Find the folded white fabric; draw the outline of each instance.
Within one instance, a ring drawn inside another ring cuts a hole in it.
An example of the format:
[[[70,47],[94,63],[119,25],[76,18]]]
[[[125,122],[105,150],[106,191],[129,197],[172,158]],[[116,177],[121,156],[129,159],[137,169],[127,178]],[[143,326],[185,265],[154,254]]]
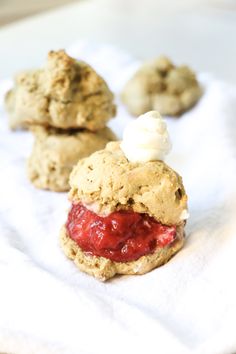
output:
[[[182,174],[189,198],[190,216],[187,227],[187,239],[184,249],[165,265],[143,276],[125,276],[116,278],[104,284],[77,270],[73,263],[66,259],[58,244],[59,229],[65,220],[68,206],[67,195],[37,190],[28,182],[25,172],[25,161],[30,152],[33,137],[27,132],[10,132],[7,127],[7,120],[2,105],[2,96],[9,82],[0,82],[0,249],[0,351],[14,354],[83,353],[168,353],[224,354],[236,352],[236,290],[234,276],[236,265],[236,182],[236,88],[202,75],[200,79],[205,89],[205,94],[196,107],[178,119],[168,118],[167,122],[173,144],[173,150],[167,162]],[[139,63],[112,46],[93,46],[80,42],[68,49],[69,53],[92,64],[107,80],[112,89],[117,93],[131,74],[135,71]],[[124,126],[131,118],[118,100],[118,117],[109,124],[120,136]]]

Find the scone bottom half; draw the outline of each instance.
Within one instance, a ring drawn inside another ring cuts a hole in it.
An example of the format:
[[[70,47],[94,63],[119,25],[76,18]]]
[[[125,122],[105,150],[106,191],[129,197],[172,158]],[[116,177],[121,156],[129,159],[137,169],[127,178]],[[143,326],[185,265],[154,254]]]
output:
[[[62,129],[86,129],[92,131],[97,131],[104,128],[106,124],[116,113],[116,108],[113,95],[104,79],[89,65],[83,61],[79,61],[71,57],[63,50],[57,51],[49,51],[45,65],[41,68],[22,72],[16,75],[13,89],[8,92],[5,98],[5,105],[9,118],[9,125],[11,129],[26,128],[33,125],[37,125]]]
[[[96,132],[91,132],[87,130],[64,130],[53,128],[47,128],[39,126],[35,126],[30,129],[35,137],[33,148],[30,156],[27,162],[27,174],[29,179],[36,188],[54,191],[57,192],[64,192],[69,190],[69,177],[73,168],[77,163],[79,159],[84,158],[96,151],[104,148],[108,142],[118,139],[108,126]]]
[[[70,187],[69,198],[72,203],[66,223],[61,229],[60,240],[61,247],[68,258],[72,259],[79,269],[103,281],[107,280],[117,274],[144,274],[155,268],[164,264],[177,252],[182,248],[184,241],[184,226],[186,222],[183,216],[187,209],[187,197],[180,176],[162,161],[152,161],[144,163],[131,163],[124,154],[120,146],[120,142],[112,142],[107,144],[106,148],[93,154],[87,158],[80,160],[70,176]]]

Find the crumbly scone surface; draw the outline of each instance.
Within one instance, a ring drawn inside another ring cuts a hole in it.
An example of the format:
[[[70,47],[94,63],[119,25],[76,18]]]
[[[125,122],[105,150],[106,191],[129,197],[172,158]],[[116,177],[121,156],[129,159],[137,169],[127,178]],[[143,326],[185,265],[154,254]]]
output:
[[[66,256],[74,261],[75,265],[82,271],[89,274],[102,281],[105,281],[115,276],[116,274],[131,275],[145,274],[155,268],[164,264],[176,253],[181,249],[184,243],[184,224],[177,227],[177,238],[172,244],[163,248],[159,248],[153,253],[139,258],[138,260],[129,262],[115,262],[103,257],[92,256],[84,253],[78,245],[67,234],[65,226],[62,227],[60,235],[60,244]]]
[[[71,128],[85,128],[94,131],[103,128],[108,120],[115,115],[116,108],[113,102],[113,95],[106,83],[89,65],[84,62],[76,60],[68,56],[63,50],[55,52],[49,52],[47,63],[43,69],[27,71],[20,74],[16,77],[15,86],[6,96],[5,100],[6,108],[9,114],[10,125],[13,129],[30,124],[36,124],[64,129]]]
[[[32,183],[37,187],[43,189],[48,189],[56,191],[65,191],[69,190],[69,176],[72,170],[73,166],[77,163],[79,159],[88,156],[95,151],[103,149],[108,142],[116,139],[116,137],[109,128],[105,128],[95,133],[84,130],[76,132],[72,131],[62,131],[54,128],[48,129],[39,126],[32,129],[35,139],[32,152],[27,165],[27,174]]]
[[[186,111],[190,108],[198,101],[202,94],[202,90],[197,80],[195,73],[188,66],[182,66],[176,67],[167,57],[160,57],[152,61],[145,63],[134,75],[127,83],[124,88],[121,96],[123,101],[132,115],[139,115],[151,110],[157,110],[163,115],[168,115],[177,116]]]
[[[181,177],[162,161],[152,161],[144,164],[140,163],[131,163],[128,161],[120,148],[120,142],[112,142],[107,144],[105,149],[94,153],[90,156],[79,161],[72,171],[70,178],[71,189],[69,195],[71,200],[77,202],[82,202],[87,208],[91,209],[100,214],[108,214],[116,210],[127,209],[131,209],[140,213],[146,213],[165,225],[177,225],[181,223],[181,214],[183,210],[187,209],[187,198]]]

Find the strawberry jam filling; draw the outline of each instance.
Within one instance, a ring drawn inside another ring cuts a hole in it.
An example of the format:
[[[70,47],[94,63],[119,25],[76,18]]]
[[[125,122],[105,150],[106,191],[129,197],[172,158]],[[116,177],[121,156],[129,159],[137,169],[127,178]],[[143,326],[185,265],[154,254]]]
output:
[[[173,242],[176,236],[176,226],[169,226],[163,225],[150,216],[131,211],[116,211],[104,217],[97,214],[89,210],[81,204],[73,203],[69,213],[66,227],[69,237],[75,241],[83,251],[92,255],[104,257],[117,262],[124,262],[136,260],[142,256],[153,253],[157,247],[164,247]]]

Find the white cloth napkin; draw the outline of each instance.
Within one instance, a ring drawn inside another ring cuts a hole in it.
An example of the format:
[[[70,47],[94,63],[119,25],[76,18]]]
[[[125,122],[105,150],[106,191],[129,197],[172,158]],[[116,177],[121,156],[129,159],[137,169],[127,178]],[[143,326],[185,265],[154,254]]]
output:
[[[187,227],[187,239],[184,249],[165,265],[143,276],[126,276],[118,277],[106,283],[102,283],[81,272],[64,255],[58,245],[59,229],[65,220],[68,206],[67,195],[34,189],[27,179],[24,164],[31,151],[32,137],[29,132],[9,132],[7,125],[7,119],[2,106],[3,93],[11,82],[0,82],[0,250],[0,352],[19,354],[35,354],[60,353],[76,354],[141,353],[182,354],[189,353],[226,354],[236,352],[236,289],[235,285],[236,253],[236,104],[236,88],[220,82],[203,74],[200,78],[206,92],[196,107],[178,119],[167,119],[169,129],[173,144],[173,150],[167,162],[182,174],[189,197],[190,218]],[[139,62],[111,46],[93,46],[80,42],[69,48],[68,52],[91,63],[107,80],[114,91],[119,92],[125,81],[138,68]],[[110,124],[119,135],[130,117],[118,100],[118,117]]]

